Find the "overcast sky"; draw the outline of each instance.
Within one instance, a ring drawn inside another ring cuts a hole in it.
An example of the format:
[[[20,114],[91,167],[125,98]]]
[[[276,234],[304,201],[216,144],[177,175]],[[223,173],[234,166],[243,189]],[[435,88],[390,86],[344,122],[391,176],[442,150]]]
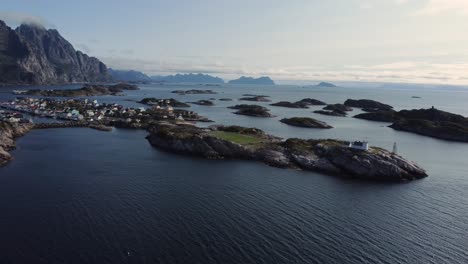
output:
[[[55,28],[78,49],[97,57],[113,68],[140,70],[150,75],[154,74],[184,72],[202,72],[229,78],[245,75],[268,75],[276,79],[291,80],[352,80],[468,84],[468,0],[253,0],[199,0],[195,1],[169,0],[82,0],[78,1],[32,0],[1,0],[0,18],[13,27],[22,21],[41,23],[50,28]]]

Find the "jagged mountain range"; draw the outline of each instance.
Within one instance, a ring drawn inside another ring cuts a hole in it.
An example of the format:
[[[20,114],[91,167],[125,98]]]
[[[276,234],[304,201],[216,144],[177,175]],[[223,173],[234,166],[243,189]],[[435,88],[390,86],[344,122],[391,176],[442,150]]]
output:
[[[39,85],[72,83],[77,82],[104,82],[112,79],[108,73],[106,65],[96,58],[90,57],[82,52],[75,49],[70,42],[61,36],[57,30],[53,29],[47,29],[39,25],[23,24],[15,29],[8,27],[5,22],[0,20],[0,84],[27,85],[35,84]]]

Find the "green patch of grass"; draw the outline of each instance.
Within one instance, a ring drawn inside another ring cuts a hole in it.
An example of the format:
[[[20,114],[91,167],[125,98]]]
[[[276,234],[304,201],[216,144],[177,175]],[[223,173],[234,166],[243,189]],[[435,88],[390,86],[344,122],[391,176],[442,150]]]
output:
[[[236,133],[223,131],[214,131],[210,134],[218,138],[235,143],[244,145],[257,144],[261,143],[263,139],[255,136]]]

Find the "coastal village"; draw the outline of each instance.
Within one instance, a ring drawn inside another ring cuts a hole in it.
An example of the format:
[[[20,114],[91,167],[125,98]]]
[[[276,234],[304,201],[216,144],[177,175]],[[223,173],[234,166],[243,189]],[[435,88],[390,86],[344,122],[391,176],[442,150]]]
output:
[[[38,98],[20,97],[13,100],[0,103],[0,107],[8,111],[1,110],[0,115],[0,119],[4,121],[15,122],[32,122],[25,118],[23,114],[70,121],[84,121],[94,123],[108,124],[117,122],[131,124],[141,124],[153,121],[176,121],[180,122],[199,121],[210,121],[205,118],[192,111],[177,109],[171,106],[169,99],[160,99],[161,104],[153,104],[150,108],[140,107],[125,107],[118,104],[100,103],[96,100],[84,99],[71,99],[59,100],[47,98]]]

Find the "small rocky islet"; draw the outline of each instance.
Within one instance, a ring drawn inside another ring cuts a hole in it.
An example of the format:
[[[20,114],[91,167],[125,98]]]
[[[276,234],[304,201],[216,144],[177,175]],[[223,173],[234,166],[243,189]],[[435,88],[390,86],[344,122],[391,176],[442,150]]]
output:
[[[216,94],[218,93],[212,90],[203,90],[195,89],[191,89],[189,90],[175,90],[171,92],[179,95],[183,95],[200,94]]]
[[[289,125],[298,127],[311,128],[329,129],[334,127],[329,125],[325,122],[317,120],[312,118],[306,117],[294,117],[290,118],[284,118],[280,120],[280,122]]]
[[[256,117],[272,117],[272,115],[268,112],[271,111],[267,108],[262,106],[257,105],[242,104],[238,105],[228,107],[228,108],[238,110],[233,114],[242,115]]]
[[[270,102],[272,101],[265,96],[246,96],[248,97],[243,97],[238,100],[242,101],[246,101],[263,102]]]
[[[314,99],[310,98],[306,98],[299,101],[294,102],[284,101],[280,101],[276,103],[270,104],[272,106],[282,107],[293,108],[301,108],[305,109],[310,107],[308,106],[321,105],[326,105],[326,103],[319,100]]]

